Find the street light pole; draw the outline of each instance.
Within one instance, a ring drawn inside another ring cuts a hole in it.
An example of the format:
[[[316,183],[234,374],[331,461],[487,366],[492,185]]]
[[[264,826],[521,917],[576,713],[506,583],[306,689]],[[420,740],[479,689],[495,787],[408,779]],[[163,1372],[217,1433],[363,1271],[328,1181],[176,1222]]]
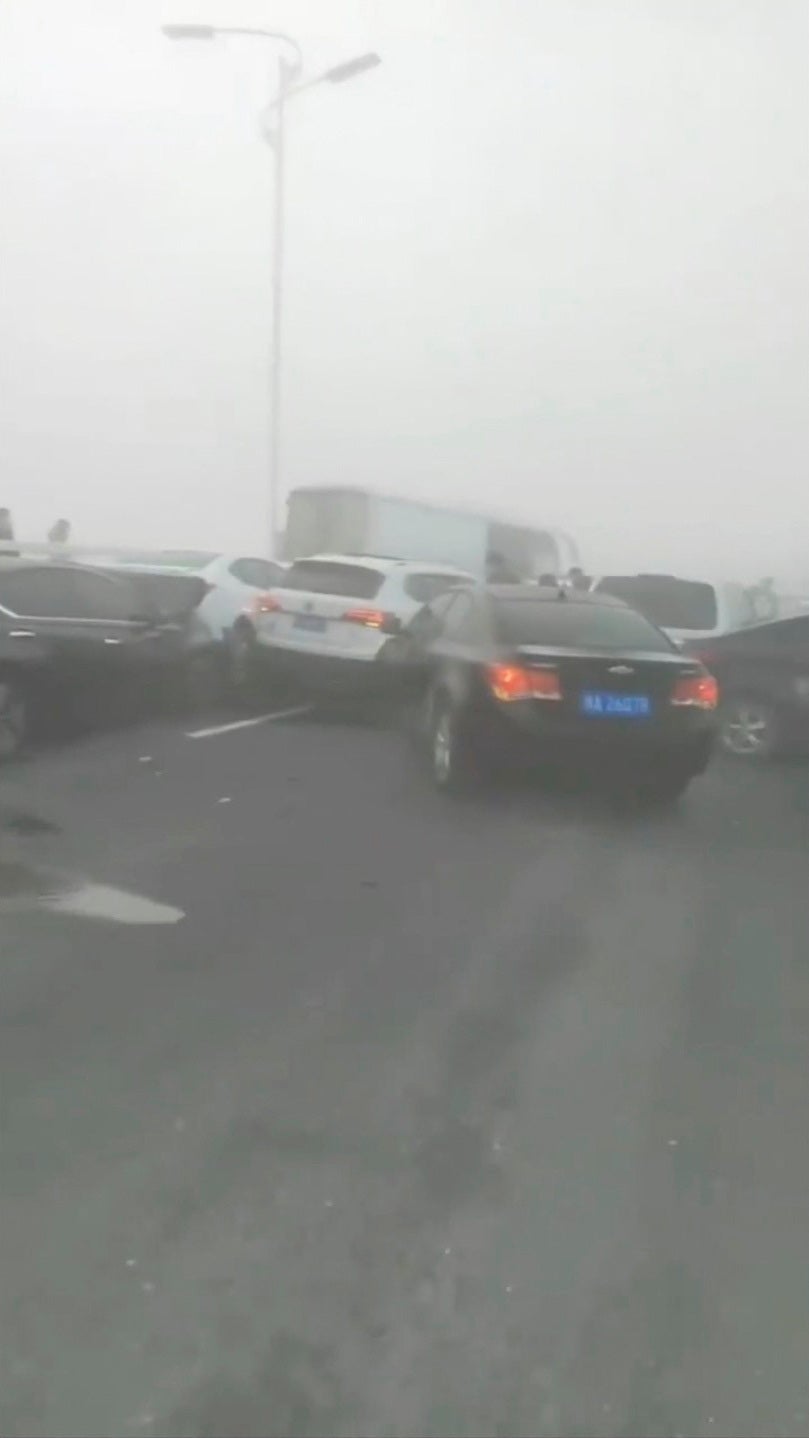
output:
[[[235,35],[274,40],[285,45],[293,51],[295,58],[292,64],[281,55],[278,62],[276,95],[269,105],[265,117],[264,135],[274,154],[274,188],[272,218],[272,238],[273,248],[271,290],[272,311],[270,357],[270,417],[268,493],[268,551],[271,557],[275,556],[278,537],[282,463],[282,407],[283,289],[285,234],[285,133],[286,107],[290,98],[321,83],[340,84],[379,65],[380,57],[374,52],[364,53],[296,84],[304,63],[299,44],[288,34],[253,27],[217,26],[198,24],[171,24],[163,26],[163,35],[172,40],[212,40],[222,35]]]
[[[274,132],[265,135],[274,155],[273,233],[270,403],[269,526],[269,555],[275,556],[278,542],[281,471],[283,288],[285,237],[285,142],[286,94],[295,71],[281,55],[278,64],[278,83]]]

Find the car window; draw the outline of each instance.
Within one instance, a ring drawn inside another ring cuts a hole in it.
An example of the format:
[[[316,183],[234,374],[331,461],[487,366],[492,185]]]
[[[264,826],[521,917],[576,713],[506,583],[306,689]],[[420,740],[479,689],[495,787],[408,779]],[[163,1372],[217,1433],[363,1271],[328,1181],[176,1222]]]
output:
[[[407,636],[418,644],[429,643],[443,633],[444,619],[455,597],[454,593],[449,592],[437,597],[430,605],[425,604],[410,621],[406,629]]]
[[[408,639],[418,645],[428,643],[441,632],[441,620],[432,607],[425,605],[415,614],[406,627],[405,633]]]
[[[16,615],[35,617],[75,617],[78,599],[74,585],[74,570],[55,566],[12,571],[0,576],[0,603]]]
[[[385,575],[369,566],[362,566],[338,561],[318,560],[301,560],[294,563],[283,577],[283,589],[301,590],[326,595],[333,595],[364,599],[371,599],[375,597],[384,581]]]
[[[465,640],[471,638],[475,630],[475,605],[474,600],[469,592],[459,591],[454,594],[448,607],[442,628],[442,632],[449,638],[456,640]]]
[[[455,599],[456,595],[455,591],[451,590],[446,592],[432,600],[429,606],[429,611],[439,627],[443,627],[446,616],[450,609]]]
[[[265,559],[245,557],[233,561],[229,567],[229,573],[242,583],[255,588],[265,590],[277,585],[283,581],[284,573],[281,567]]]
[[[146,619],[176,619],[188,616],[202,601],[209,587],[204,577],[196,574],[154,570],[149,572],[135,571],[114,574],[114,578],[124,585],[126,593],[122,597],[127,609],[127,615],[105,614],[100,617],[122,617]],[[111,598],[98,591],[97,600],[89,593],[89,603],[103,603],[108,606]],[[87,617],[99,617],[91,612]]]
[[[565,599],[551,600],[510,599],[494,601],[494,624],[496,636],[501,643],[520,645],[547,645],[551,647],[658,652],[676,652],[676,646],[641,614],[627,607]]]
[[[69,607],[67,611],[70,617],[98,620],[128,621],[132,619],[137,606],[132,588],[126,581],[96,574],[73,571],[70,576],[72,593],[68,601]]]
[[[718,622],[717,598],[714,586],[708,583],[684,580],[664,575],[637,575],[633,576],[607,576],[598,581],[595,588],[622,600],[636,609],[654,624],[662,628],[702,631],[714,629]]]
[[[466,582],[462,576],[424,572],[407,574],[404,581],[404,588],[407,595],[418,602],[430,604],[436,598],[449,590],[454,589]]]

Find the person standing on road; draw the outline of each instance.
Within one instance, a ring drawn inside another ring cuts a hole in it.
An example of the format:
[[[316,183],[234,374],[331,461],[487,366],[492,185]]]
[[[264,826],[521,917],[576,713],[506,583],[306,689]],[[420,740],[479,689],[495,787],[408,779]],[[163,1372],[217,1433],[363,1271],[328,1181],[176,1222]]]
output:
[[[6,507],[0,507],[0,543],[4,544],[13,543],[15,537],[14,530],[13,521],[10,510]],[[17,553],[17,551],[4,548],[2,552],[8,555]]]
[[[59,518],[48,532],[48,540],[51,545],[60,548],[64,548],[69,543],[71,535],[71,527],[70,523],[67,519]]]
[[[572,589],[581,592],[587,592],[590,588],[591,580],[579,566],[572,566],[568,572],[568,581]]]
[[[520,575],[511,568],[502,554],[495,550],[490,550],[486,556],[487,583],[494,584],[520,584]]]
[[[768,576],[761,579],[752,589],[750,593],[756,619],[762,622],[768,621],[778,618],[779,606],[778,599],[773,578]]]

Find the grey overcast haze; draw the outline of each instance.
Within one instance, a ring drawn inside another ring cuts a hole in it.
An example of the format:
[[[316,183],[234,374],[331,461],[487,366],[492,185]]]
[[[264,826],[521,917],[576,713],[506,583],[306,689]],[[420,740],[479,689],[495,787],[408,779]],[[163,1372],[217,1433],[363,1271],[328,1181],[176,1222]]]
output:
[[[271,157],[257,130],[275,51],[250,42],[171,45],[159,32],[163,21],[196,20],[286,28],[300,41],[311,73],[365,49],[378,50],[383,66],[343,87],[320,87],[289,107],[283,485],[350,482],[564,526],[577,536],[587,565],[809,578],[809,104],[809,8],[804,0],[226,0],[95,0],[3,0],[0,23],[2,133],[0,495],[24,537],[40,537],[59,513],[72,518],[77,540],[261,548],[266,514]]]

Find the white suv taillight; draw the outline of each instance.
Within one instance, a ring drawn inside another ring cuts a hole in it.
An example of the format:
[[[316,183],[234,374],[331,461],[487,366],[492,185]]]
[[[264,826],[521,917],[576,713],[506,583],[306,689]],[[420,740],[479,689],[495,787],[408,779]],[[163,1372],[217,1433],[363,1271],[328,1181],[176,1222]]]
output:
[[[251,614],[255,617],[266,614],[281,612],[283,607],[278,598],[271,593],[266,593],[258,596],[252,600],[249,607]]]
[[[342,617],[344,621],[357,624],[381,633],[390,634],[397,633],[400,627],[400,622],[395,614],[371,608],[356,607],[345,612]]]

